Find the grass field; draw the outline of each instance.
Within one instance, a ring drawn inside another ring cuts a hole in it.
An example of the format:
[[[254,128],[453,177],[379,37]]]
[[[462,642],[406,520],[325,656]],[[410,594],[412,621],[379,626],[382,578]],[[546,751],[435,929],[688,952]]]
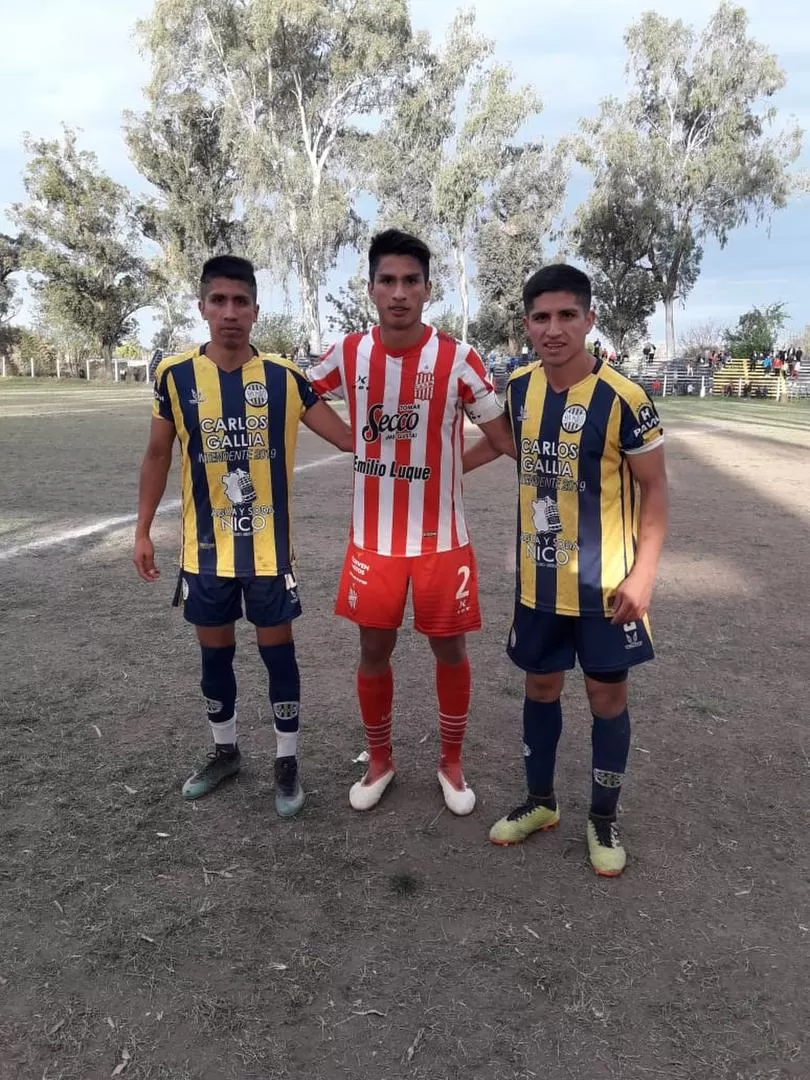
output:
[[[355,633],[330,614],[347,527],[351,469],[307,431],[301,437],[294,519],[305,613],[296,629],[303,681],[303,777],[311,799],[298,821],[282,822],[273,813],[272,738],[265,680],[247,625],[239,628],[240,737],[247,764],[238,781],[196,805],[181,800],[179,786],[208,747],[194,635],[170,604],[178,533],[176,510],[161,514],[154,532],[163,578],[151,588],[138,580],[129,562],[137,473],[148,424],[149,391],[141,386],[0,385],[3,498],[0,513],[0,705],[5,721],[0,778],[0,1080],[298,1080],[805,1080],[810,1074],[808,970],[810,955],[810,737],[806,723],[810,592],[810,409],[767,402],[668,400],[663,403],[673,501],[672,529],[653,611],[658,660],[633,676],[631,773],[623,795],[622,820],[630,861],[623,879],[597,880],[587,866],[583,836],[589,789],[589,715],[578,678],[568,680],[558,782],[563,828],[512,850],[486,844],[488,826],[522,795],[521,681],[503,653],[512,602],[514,478],[506,461],[472,474],[466,486],[468,515],[479,557],[485,630],[470,642],[476,689],[465,763],[480,804],[470,819],[450,819],[435,781],[436,729],[428,648],[406,623],[397,649],[395,727],[399,780],[377,812],[357,816],[346,801],[363,741],[354,698]]]

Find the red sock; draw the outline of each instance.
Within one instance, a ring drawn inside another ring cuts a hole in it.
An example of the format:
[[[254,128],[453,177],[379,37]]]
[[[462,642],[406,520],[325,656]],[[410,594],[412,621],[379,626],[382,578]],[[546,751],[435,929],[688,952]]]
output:
[[[393,694],[393,674],[390,667],[381,675],[368,675],[359,671],[357,675],[357,689],[362,720],[365,730],[372,767],[386,765],[391,755],[391,741]]]
[[[462,747],[467,724],[471,693],[471,674],[469,660],[466,656],[462,663],[457,665],[449,665],[436,661],[436,684],[439,708],[439,720],[441,747],[441,765],[452,781],[460,786],[464,782],[460,764]]]

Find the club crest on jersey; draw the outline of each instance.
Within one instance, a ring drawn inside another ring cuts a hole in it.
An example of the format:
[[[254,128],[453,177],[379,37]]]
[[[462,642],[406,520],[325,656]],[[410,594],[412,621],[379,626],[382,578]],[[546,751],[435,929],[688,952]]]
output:
[[[429,400],[432,398],[435,386],[435,378],[432,372],[420,372],[417,373],[415,380],[414,393],[415,400]]]
[[[562,414],[561,425],[564,431],[568,433],[575,433],[579,431],[584,427],[587,417],[587,411],[582,405],[573,405],[567,407]]]
[[[367,415],[367,422],[362,431],[362,438],[367,443],[373,443],[382,437],[387,440],[409,440],[417,438],[415,432],[419,424],[420,417],[418,407],[413,404],[400,405],[398,411],[393,414],[385,413],[383,403],[376,403],[369,407]]]
[[[265,385],[258,381],[254,381],[245,385],[244,390],[244,396],[246,403],[254,407],[263,407],[267,405],[269,400],[268,392]]]

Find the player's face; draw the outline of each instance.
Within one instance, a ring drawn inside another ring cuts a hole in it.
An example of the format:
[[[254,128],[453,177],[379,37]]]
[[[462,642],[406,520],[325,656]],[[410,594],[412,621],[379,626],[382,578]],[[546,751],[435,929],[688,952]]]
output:
[[[259,308],[254,302],[250,286],[242,282],[225,278],[215,278],[210,282],[204,299],[200,301],[199,308],[202,318],[208,323],[212,342],[222,348],[235,351],[242,349],[248,344],[253,326],[258,316]]]
[[[535,298],[531,308],[524,320],[524,326],[537,355],[547,367],[561,367],[582,354],[585,349],[586,337],[593,327],[595,319],[593,311],[584,311],[576,297],[570,292],[547,292]]]
[[[425,281],[423,270],[418,260],[412,256],[388,255],[381,258],[377,266],[374,279],[369,285],[369,294],[377,309],[381,326],[393,330],[401,331],[410,329],[421,321],[423,309],[431,294],[431,284]]]

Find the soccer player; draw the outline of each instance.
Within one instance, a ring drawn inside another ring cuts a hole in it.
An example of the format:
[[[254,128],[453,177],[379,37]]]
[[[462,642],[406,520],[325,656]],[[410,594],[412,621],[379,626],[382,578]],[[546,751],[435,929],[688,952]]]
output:
[[[376,806],[394,776],[391,741],[393,693],[392,658],[410,584],[417,631],[427,636],[435,658],[441,751],[437,775],[447,807],[457,815],[471,814],[476,797],[465,781],[461,759],[472,685],[464,634],[480,628],[476,565],[466,526],[462,496],[461,460],[465,414],[503,452],[514,454],[511,432],[476,351],[422,322],[422,312],[431,294],[429,249],[420,239],[394,229],[375,235],[369,249],[369,294],[379,314],[379,326],[341,339],[308,374],[317,393],[333,392],[346,398],[354,437],[354,483],[351,533],[335,611],[359,626],[360,650],[357,691],[370,757],[367,773],[349,790],[350,805],[359,812]]]
[[[524,286],[525,327],[539,360],[513,373],[507,389],[507,409],[518,453],[519,525],[517,540],[517,596],[507,655],[526,673],[523,719],[525,768],[528,787],[527,800],[492,826],[489,839],[495,844],[517,844],[534,832],[556,827],[561,819],[554,789],[555,756],[562,725],[560,699],[565,671],[581,664],[592,715],[592,787],[587,839],[590,860],[597,874],[616,877],[625,868],[626,856],[616,823],[618,802],[631,742],[627,692],[628,668],[654,658],[647,614],[667,526],[668,498],[662,430],[656,410],[643,390],[585,350],[585,340],[594,323],[589,278],[575,267],[554,264],[535,273]],[[464,460],[465,472],[496,457],[494,449],[482,442],[468,450]]]
[[[204,796],[241,767],[236,729],[235,620],[242,616],[242,596],[247,618],[255,625],[259,652],[268,672],[277,748],[275,767],[276,809],[282,818],[296,815],[306,800],[298,775],[298,746],[300,683],[291,624],[301,612],[290,531],[290,493],[299,420],[341,450],[352,450],[350,428],[315,392],[295,365],[259,354],[249,341],[258,313],[254,267],[244,259],[224,254],[206,261],[201,276],[199,310],[209,327],[211,342],[189,352],[164,359],[158,366],[150,437],[141,471],[134,562],[140,577],[151,583],[159,578],[149,531],[166,485],[175,437],[180,441],[182,490],[182,541],[180,582],[186,619],[195,626],[202,657],[202,690],[215,746],[207,761],[183,784],[182,795],[189,800]]]

